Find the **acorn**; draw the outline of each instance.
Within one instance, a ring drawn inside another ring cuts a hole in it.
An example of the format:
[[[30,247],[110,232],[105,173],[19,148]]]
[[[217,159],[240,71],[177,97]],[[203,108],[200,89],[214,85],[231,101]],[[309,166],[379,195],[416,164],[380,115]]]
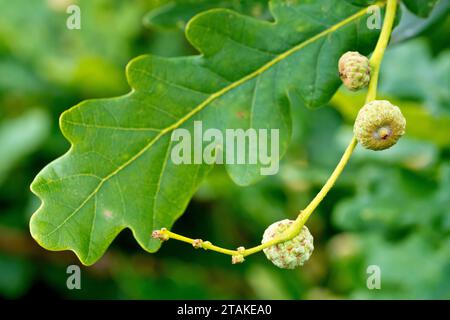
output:
[[[341,56],[339,63],[339,74],[341,79],[346,87],[351,90],[354,91],[367,87],[370,81],[370,72],[371,72],[369,59],[357,52],[350,51]]]
[[[396,106],[385,100],[375,100],[363,106],[358,113],[354,126],[354,133],[356,138],[361,145],[367,149],[374,150],[384,150],[389,148],[396,144],[399,139],[404,135],[406,126],[406,121],[400,109]]]
[[[300,233],[297,236],[290,240],[274,245],[263,250],[268,259],[279,268],[288,269],[293,269],[303,265],[310,257],[314,249],[313,242],[313,238],[307,227],[303,226]],[[262,241],[263,244],[273,239],[282,235],[284,231],[288,229],[294,222],[293,220],[286,219],[274,223],[265,230]]]

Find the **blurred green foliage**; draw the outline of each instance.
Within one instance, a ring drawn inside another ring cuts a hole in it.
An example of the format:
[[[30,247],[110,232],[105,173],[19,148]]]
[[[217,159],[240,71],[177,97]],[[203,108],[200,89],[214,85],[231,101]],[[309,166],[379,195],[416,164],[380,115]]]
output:
[[[194,54],[183,36],[183,24],[175,22],[175,29],[142,24],[151,9],[168,10],[169,1],[161,0],[134,1],[88,0],[0,0],[0,187],[0,296],[7,298],[42,296],[71,298],[178,299],[237,298],[282,299],[350,298],[359,299],[450,298],[450,43],[450,18],[447,10],[421,31],[419,39],[395,43],[388,51],[382,70],[380,93],[402,107],[408,120],[407,134],[395,148],[381,153],[368,152],[358,148],[350,164],[336,186],[311,219],[309,226],[315,237],[315,252],[304,268],[291,271],[277,269],[260,254],[249,257],[243,265],[232,266],[228,257],[209,252],[194,251],[186,244],[168,241],[158,253],[152,255],[142,252],[128,232],[122,234],[105,257],[94,266],[82,269],[82,290],[68,290],[66,286],[66,266],[78,263],[72,254],[46,252],[35,244],[28,232],[28,218],[40,203],[29,193],[29,184],[44,165],[65,152],[68,147],[57,126],[60,113],[82,100],[122,94],[128,91],[124,69],[130,58],[147,52],[167,56]],[[292,110],[295,126],[291,146],[278,175],[270,177],[251,187],[241,188],[233,184],[221,167],[216,168],[200,189],[185,214],[175,225],[175,231],[194,237],[201,237],[228,247],[257,244],[266,226],[276,220],[295,217],[299,209],[305,206],[325,181],[338,160],[351,135],[351,124],[361,103],[361,96],[341,90],[330,105],[317,110],[300,109]],[[82,30],[68,30],[65,26],[67,5],[75,2],[82,8]],[[368,290],[366,285],[368,265],[378,265],[381,269],[381,290]],[[245,6],[231,8],[267,19],[265,1],[254,1],[260,8],[255,12]],[[186,11],[182,10],[182,15],[171,21],[186,21]],[[217,1],[217,6],[231,6],[227,1]]]

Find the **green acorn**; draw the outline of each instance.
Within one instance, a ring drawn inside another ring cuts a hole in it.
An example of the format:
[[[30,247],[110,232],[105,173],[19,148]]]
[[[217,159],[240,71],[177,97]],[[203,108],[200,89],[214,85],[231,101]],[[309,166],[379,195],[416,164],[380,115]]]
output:
[[[366,148],[372,150],[382,150],[387,149],[396,144],[399,139],[404,135],[406,126],[406,120],[398,107],[385,100],[376,100],[367,104],[360,109],[354,125],[354,133],[359,143]]]
[[[293,269],[304,264],[310,257],[314,249],[313,242],[313,238],[306,226],[303,226],[301,232],[294,238],[290,240],[270,247],[263,250],[267,258],[274,263],[277,267],[285,269]],[[274,223],[265,230],[262,241],[263,244],[283,234],[283,232],[289,228],[294,222],[293,220],[286,219]]]
[[[340,77],[346,87],[351,90],[354,91],[364,88],[369,84],[370,80],[370,66],[369,59],[357,52],[350,51],[346,53],[340,58],[339,63],[339,71]]]

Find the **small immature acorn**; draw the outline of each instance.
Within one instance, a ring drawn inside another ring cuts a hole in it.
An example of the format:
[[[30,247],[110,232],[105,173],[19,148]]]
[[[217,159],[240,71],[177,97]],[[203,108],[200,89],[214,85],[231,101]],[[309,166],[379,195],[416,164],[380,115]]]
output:
[[[236,264],[243,263],[245,260],[244,256],[245,248],[243,247],[238,247],[237,250],[239,254],[235,255],[232,256],[232,264]]]
[[[195,239],[192,244],[192,246],[196,249],[202,248],[203,246],[203,240],[199,239]]]
[[[274,263],[277,267],[285,269],[293,269],[303,265],[310,257],[314,249],[313,242],[313,238],[307,227],[303,225],[301,232],[294,238],[290,240],[270,247],[263,250],[267,258]],[[274,223],[265,230],[262,241],[263,244],[279,236],[293,224],[293,220],[286,219]]]
[[[361,108],[357,116],[354,126],[354,133],[356,138],[361,145],[367,149],[374,150],[385,150],[396,144],[397,142],[405,132],[406,124],[406,120],[398,107],[385,100],[376,100],[366,104],[366,105]]]
[[[339,71],[340,77],[346,87],[351,90],[354,91],[364,88],[369,84],[370,80],[370,73],[371,71],[370,66],[369,59],[357,52],[350,51],[341,56],[339,63]]]
[[[160,229],[162,230],[154,230],[152,233],[152,238],[157,239],[159,239],[161,241],[168,241],[169,239],[169,235],[166,233],[167,229],[165,228]]]

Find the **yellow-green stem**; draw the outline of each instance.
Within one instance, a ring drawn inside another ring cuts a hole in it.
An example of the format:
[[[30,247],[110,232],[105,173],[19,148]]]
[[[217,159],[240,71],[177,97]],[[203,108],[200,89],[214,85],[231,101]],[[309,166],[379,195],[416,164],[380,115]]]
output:
[[[377,95],[378,82],[381,63],[391,35],[396,14],[397,8],[397,0],[388,0],[387,3],[385,16],[382,30],[378,41],[375,49],[370,60],[371,74],[371,80],[369,84],[368,91],[366,98],[366,103],[375,100]]]
[[[322,201],[333,186],[344,169],[349,160],[353,151],[357,144],[356,138],[355,140],[354,136],[351,142],[344,153],[340,161],[335,169],[325,184],[320,191],[305,209],[301,211],[294,223],[291,226],[281,237],[274,239],[256,247],[249,249],[245,250],[244,256],[255,253],[269,247],[282,242],[289,240],[293,238],[299,234],[303,226],[314,211]]]
[[[223,254],[230,255],[234,255],[238,254],[238,250],[231,250],[219,247],[214,245],[208,241],[204,241],[206,242],[202,242],[201,247],[202,248],[206,250],[212,250]],[[165,229],[164,229],[160,231],[163,235],[167,235],[169,239],[173,239],[184,242],[194,245],[199,239],[192,239],[172,232]]]
[[[298,235],[306,222],[334,185],[346,166],[357,144],[357,139],[353,137],[336,168],[320,191],[305,209],[300,213],[295,221],[287,231],[280,237],[256,247],[246,250],[244,255],[252,254],[271,246],[291,239]],[[376,100],[380,66],[391,35],[396,14],[397,6],[397,0],[387,0],[386,14],[384,20],[383,27],[374,52],[370,60],[371,70],[371,78],[366,99],[366,103]]]
[[[334,185],[346,166],[357,144],[357,139],[353,137],[337,166],[320,191],[303,211],[302,210],[291,227],[280,236],[260,245],[244,250],[231,250],[219,247],[212,244],[208,241],[203,241],[182,236],[165,229],[159,230],[159,238],[166,240],[171,238],[194,245],[196,247],[200,247],[207,250],[212,250],[224,254],[233,256],[238,255],[247,256],[256,253],[279,243],[287,241],[298,235],[310,216],[320,204]],[[371,72],[371,78],[366,99],[366,103],[376,99],[380,66],[391,35],[397,8],[397,0],[387,0],[386,11],[382,30],[373,54],[370,60]]]

